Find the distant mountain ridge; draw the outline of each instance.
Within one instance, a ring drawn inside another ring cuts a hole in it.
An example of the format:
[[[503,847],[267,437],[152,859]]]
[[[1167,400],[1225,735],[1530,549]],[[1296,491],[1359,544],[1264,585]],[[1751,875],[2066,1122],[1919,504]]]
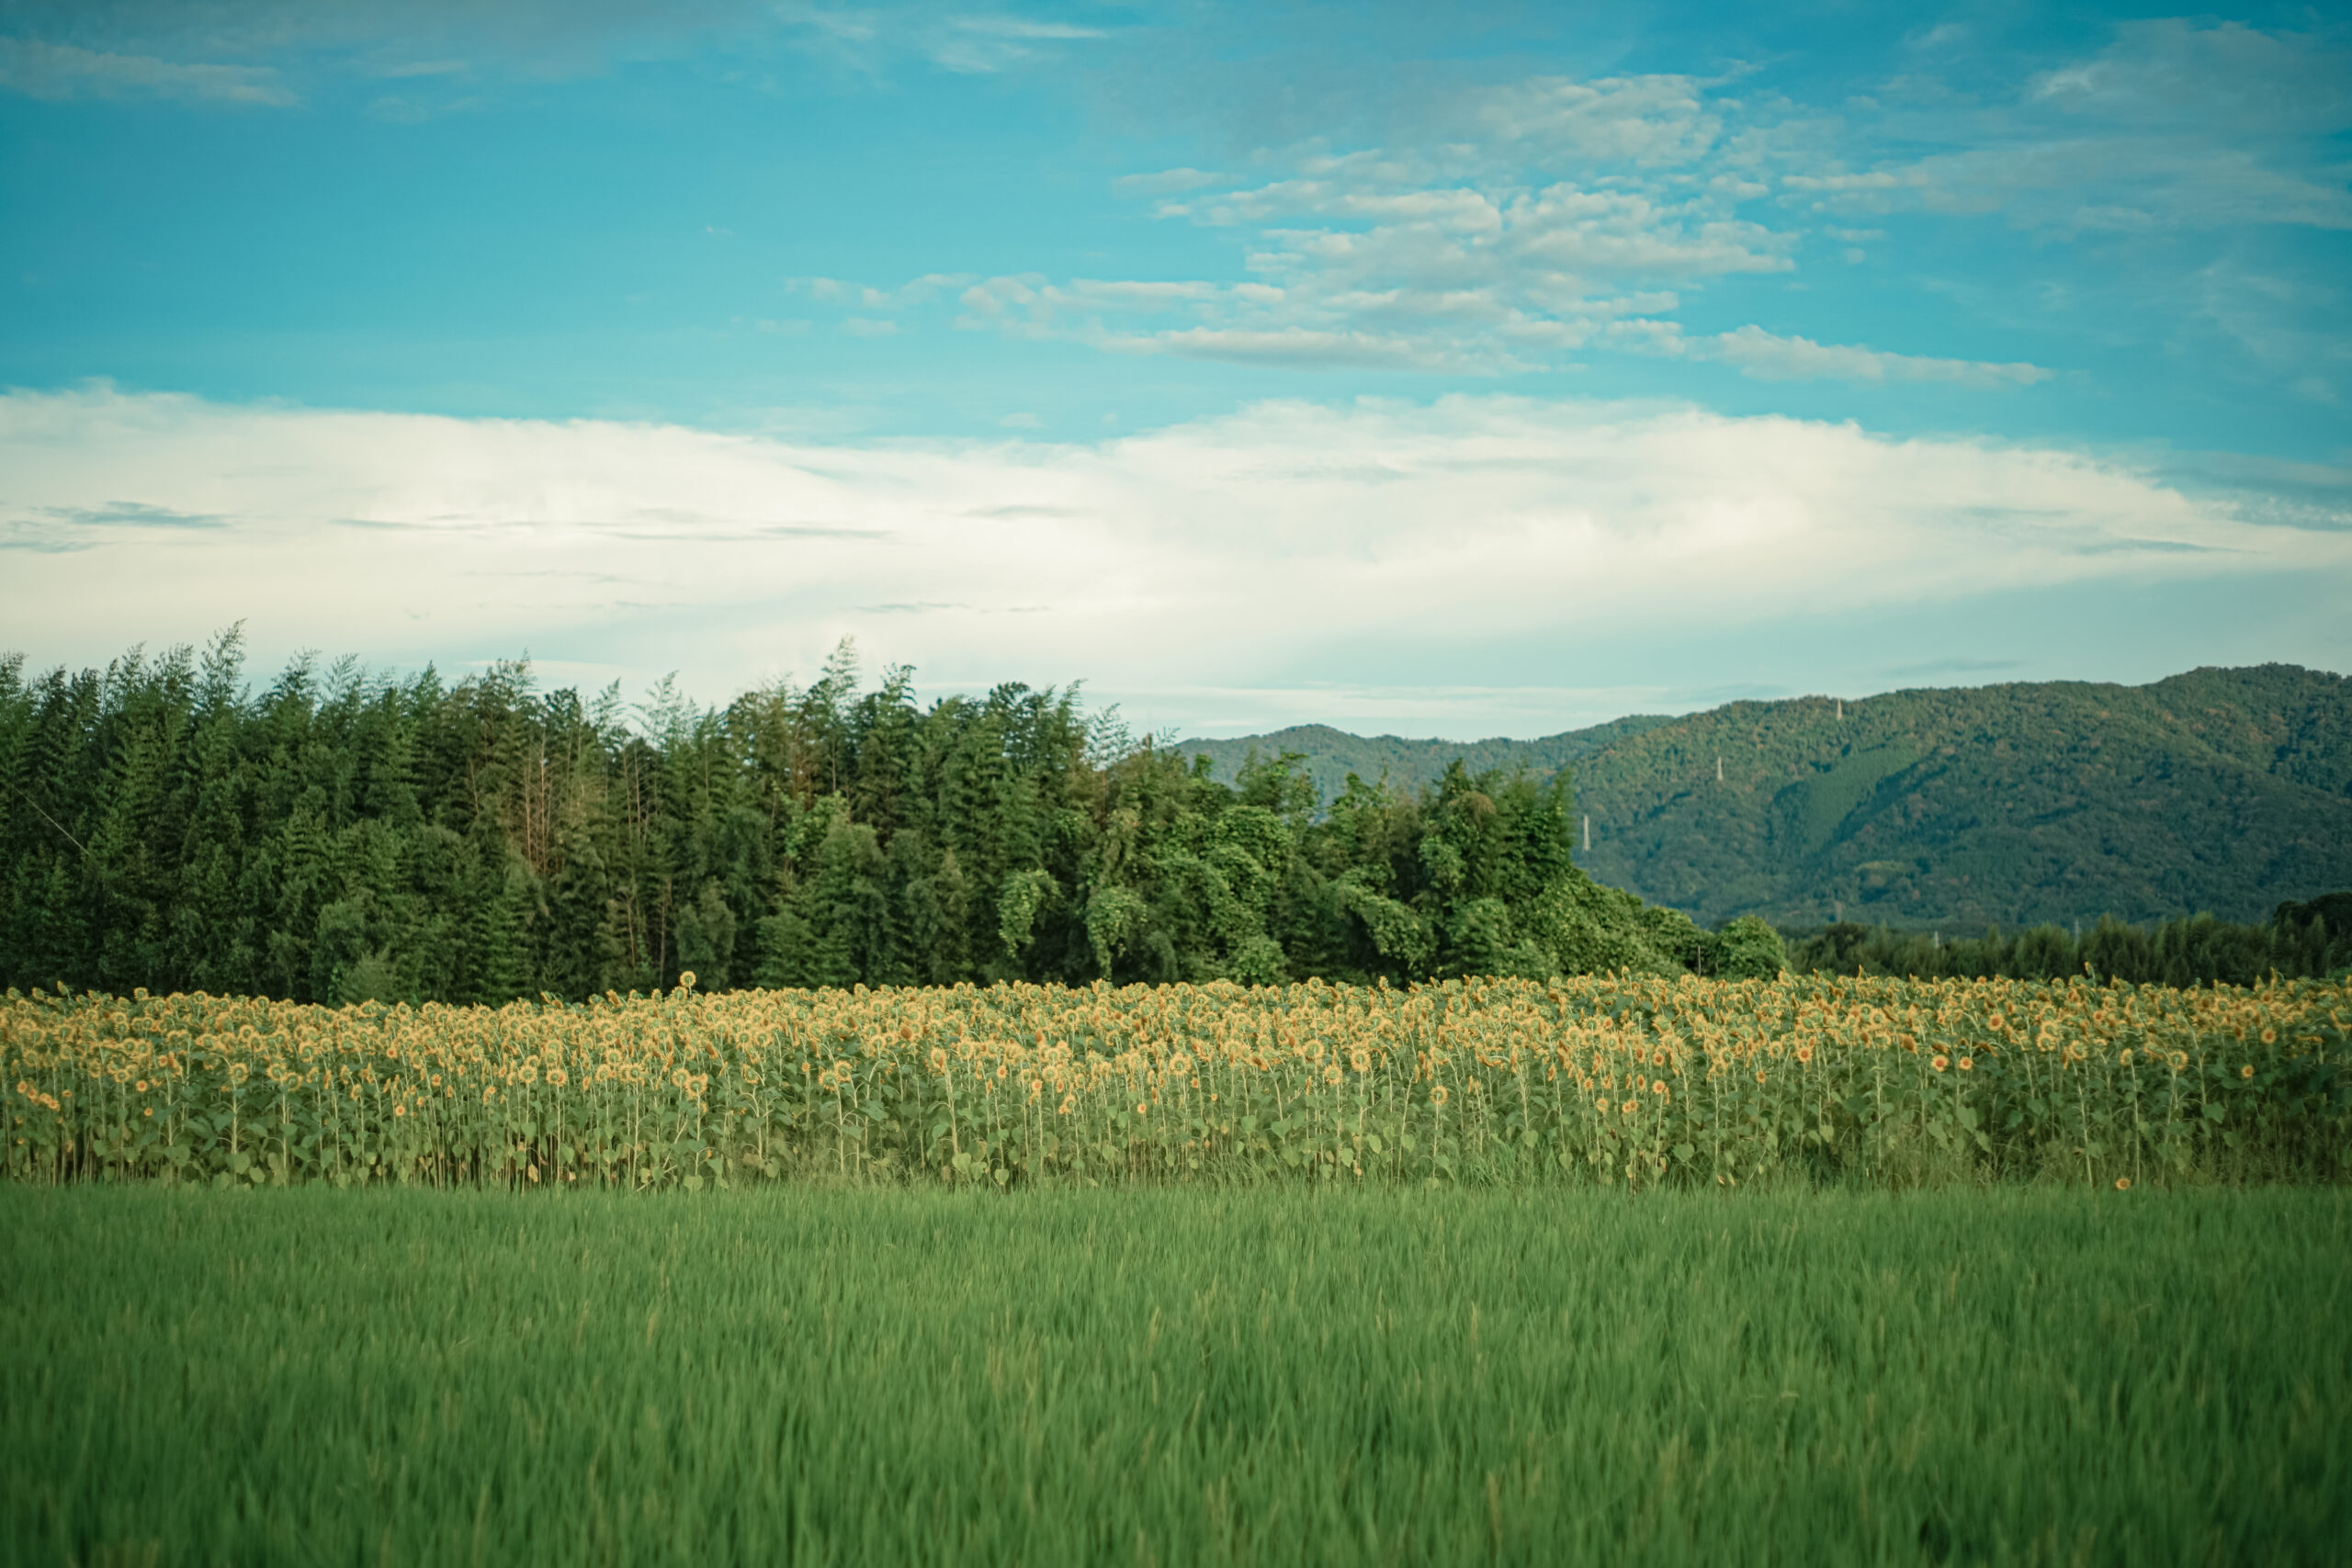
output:
[[[2265,918],[2278,903],[2352,886],[2352,681],[2330,672],[2277,664],[2194,671],[2143,686],[2067,682],[1906,690],[1864,698],[1742,702],[1679,717],[1642,716],[1532,740],[1451,741],[1357,737],[1321,725],[1178,747],[1210,758],[1216,777],[1232,778],[1249,752],[1295,751],[1327,799],[1351,772],[1411,789],[1436,779],[1457,756],[1472,770],[1523,768],[1541,776],[1567,766],[1593,839],[1581,862],[1594,877],[1712,924],[1745,913],[1799,927],[1836,918],[1952,931],[2115,916],[2140,921],[2205,910],[2236,920]]]
[[[1327,802],[1342,791],[1349,773],[1374,783],[1385,771],[1392,783],[1409,792],[1438,780],[1453,759],[1459,756],[1472,773],[1521,766],[1543,777],[1645,730],[1678,722],[1672,716],[1630,716],[1592,727],[1530,740],[1498,738],[1468,742],[1407,739],[1390,735],[1364,738],[1317,723],[1227,740],[1183,740],[1176,746],[1183,753],[1210,755],[1216,778],[1230,783],[1251,750],[1267,758],[1284,751],[1304,755],[1304,767]]]

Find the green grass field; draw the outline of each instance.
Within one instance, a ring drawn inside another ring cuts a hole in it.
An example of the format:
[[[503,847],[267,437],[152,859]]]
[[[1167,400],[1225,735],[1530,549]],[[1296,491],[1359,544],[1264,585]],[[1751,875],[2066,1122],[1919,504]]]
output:
[[[2352,1194],[2310,1190],[1651,1196],[1270,1191],[978,1194],[800,1190],[640,1198],[333,1190],[196,1193],[141,1186],[0,1190],[0,1561],[23,1564],[1016,1563],[2346,1563],[2352,1541]]]

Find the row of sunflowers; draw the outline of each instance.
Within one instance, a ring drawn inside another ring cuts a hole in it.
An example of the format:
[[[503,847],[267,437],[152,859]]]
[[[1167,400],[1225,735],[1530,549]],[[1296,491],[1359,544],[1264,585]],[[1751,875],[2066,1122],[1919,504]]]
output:
[[[1782,1180],[1886,1187],[2028,1179],[2100,1184],[2344,1180],[2352,1167],[2352,996],[2337,982],[2201,989],[1817,976],[1738,981],[1623,976],[1453,981],[1403,989],[1325,985],[904,988],[695,994],[691,976],[672,993],[474,1008],[368,1004],[339,1009],[207,995],[9,993],[0,1006],[0,1081],[10,1089],[4,1174],[14,1180],[145,1179],[231,1186],[312,1182],[724,1188],[769,1179],[919,1180],[953,1183],[1347,1181],[1734,1187]]]

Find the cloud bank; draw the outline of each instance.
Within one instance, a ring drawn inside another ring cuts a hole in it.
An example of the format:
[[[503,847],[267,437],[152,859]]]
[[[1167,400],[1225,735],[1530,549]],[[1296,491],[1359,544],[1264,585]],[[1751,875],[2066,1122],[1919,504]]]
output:
[[[158,646],[245,619],[261,650],[309,646],[411,667],[534,652],[576,680],[643,682],[675,668],[709,698],[797,670],[806,676],[842,634],[922,669],[927,688],[1077,676],[1182,727],[1311,717],[1399,722],[1470,698],[1428,695],[1428,671],[1501,671],[1518,696],[1471,705],[1531,733],[1570,722],[1557,671],[1638,670],[1641,649],[1685,638],[1791,638],[1817,616],[1859,610],[1897,617],[2014,594],[2296,577],[2352,596],[2352,518],[2294,527],[2170,489],[2133,468],[2079,454],[1961,439],[1886,439],[1850,424],[1723,415],[1687,406],[1452,396],[1430,404],[1279,402],[1103,443],[814,444],[662,425],[486,420],[234,406],[98,389],[0,398],[0,554],[12,581],[6,642],[40,661],[105,659],[132,634]],[[1985,649],[1910,647],[1909,660]]]

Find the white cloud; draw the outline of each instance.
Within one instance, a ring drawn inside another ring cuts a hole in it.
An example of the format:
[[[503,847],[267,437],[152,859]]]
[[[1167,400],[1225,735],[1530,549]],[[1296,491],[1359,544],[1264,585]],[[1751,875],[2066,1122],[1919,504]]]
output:
[[[780,17],[799,29],[803,41],[868,73],[876,73],[895,55],[909,51],[945,70],[961,74],[989,74],[1039,62],[1054,46],[1101,39],[1108,36],[1102,29],[997,12],[943,14],[939,7],[922,5],[877,6],[853,11],[831,11],[788,3],[778,7]]]
[[[1107,35],[1101,29],[1069,24],[1040,21],[1004,15],[970,15],[951,18],[944,24],[948,30],[989,38],[1028,40],[1070,40],[1100,39]]]
[[[1256,331],[1203,327],[1102,339],[1104,347],[1125,352],[1170,354],[1185,357],[1318,369],[1408,370],[1445,374],[1487,374],[1520,367],[1516,360],[1467,349],[1444,338],[1388,335],[1362,332],[1317,331],[1295,327]]]
[[[1894,380],[1954,383],[1970,386],[2030,385],[2051,378],[2052,371],[2024,362],[2000,364],[1887,353],[1855,345],[1821,344],[1801,336],[1783,337],[1749,324],[1735,331],[1691,342],[1692,351],[1730,362],[1747,375],[1761,379],[1840,379],[1869,382]]]
[[[1221,182],[1223,175],[1190,167],[1178,167],[1154,173],[1129,175],[1114,181],[1113,188],[1117,194],[1132,197],[1158,196],[1194,189]]]
[[[0,87],[39,98],[62,99],[86,96],[111,98],[149,97],[254,107],[292,107],[300,101],[274,69],[215,63],[180,63],[149,56],[109,53],[23,38],[0,38]]]
[[[2096,57],[2041,73],[2028,85],[2027,97],[2074,115],[2117,122],[2186,128],[2201,134],[2323,134],[2352,128],[2352,56],[2341,39],[2267,33],[2229,20],[2203,28],[2179,18],[2124,22],[2109,48]]]
[[[1412,145],[1335,150],[1318,143],[1255,159],[1276,176],[1242,184],[1188,167],[1128,177],[1117,188],[1138,198],[1182,193],[1156,214],[1242,234],[1241,264],[1251,280],[1052,278],[1039,272],[966,281],[956,325],[1023,338],[1074,340],[1122,354],[1162,354],[1297,369],[1493,376],[1568,368],[1588,352],[1662,355],[1729,363],[1752,378],[1924,383],[1982,389],[2033,384],[2052,373],[2031,364],[1940,358],[1747,327],[1732,333],[1687,337],[1676,318],[1689,295],[1723,277],[1793,273],[1804,235],[1742,210],[1777,190],[1823,208],[1956,205],[1959,182],[1928,164],[1857,173],[1823,168],[1811,141],[1822,129],[1784,107],[1768,113],[1715,93],[1721,85],[1679,75],[1577,80],[1545,76],[1456,96]],[[1884,238],[1881,230],[1826,225],[1825,239]],[[817,292],[845,302],[857,291],[820,280]],[[1835,252],[1851,267],[1871,258],[1849,243]],[[867,287],[867,308],[894,295]]]
[[[1476,112],[1485,130],[1501,141],[1539,145],[1549,157],[1645,168],[1690,164],[1708,154],[1723,133],[1723,120],[1702,101],[1702,85],[1686,76],[1662,75],[1581,82],[1561,77],[1536,77],[1479,94]]]
[[[2070,234],[2286,225],[2342,231],[2352,228],[2352,197],[2335,172],[2275,167],[2256,147],[2216,144],[2189,137],[2113,135],[2039,139],[1928,157],[1902,166],[1860,173],[1787,176],[1783,185],[1822,211],[1886,213],[1912,210],[2001,217],[2020,227]]]
[[[933,63],[963,75],[985,75],[1037,62],[1046,46],[1104,37],[1100,28],[1084,28],[1059,21],[1032,21],[1024,17],[983,14],[979,17],[947,17],[920,28],[923,54]]]
[[[1384,145],[1261,147],[1245,180],[1182,166],[1115,182],[1161,218],[1234,232],[1241,283],[1226,278],[1083,279],[1029,273],[966,283],[957,326],[1141,352],[1333,371],[1501,375],[1570,369],[1594,353],[1668,354],[1731,365],[1747,376],[2004,389],[2053,376],[2001,342],[2048,321],[1981,321],[1986,357],[1963,359],[1838,342],[1839,299],[1783,293],[1782,315],[1729,333],[1686,335],[1680,319],[1691,297],[1739,276],[1797,273],[1801,259],[1851,269],[1883,264],[1911,240],[1843,217],[1883,212],[1981,218],[2114,248],[2128,288],[2133,235],[2196,231],[2229,235],[2285,225],[2352,231],[2352,188],[2331,135],[2352,124],[2352,62],[2342,28],[2300,36],[2166,20],[2119,26],[2101,52],[2037,73],[2013,71],[2010,88],[1987,99],[1922,73],[1972,41],[1964,28],[1923,26],[1910,37],[1915,70],[1832,117],[1766,93],[1736,90],[1742,75],[1552,76],[1417,96],[1410,131]],[[2334,366],[2300,367],[2312,396],[2334,396]],[[1900,157],[1843,159],[1899,146]]]
[[[2352,597],[2352,516],[2305,528],[2253,520],[2235,503],[2185,495],[2126,464],[1976,440],[1884,439],[1850,424],[1724,416],[1688,407],[1454,396],[1433,404],[1282,402],[1101,443],[820,443],[656,426],[244,408],[99,390],[0,397],[0,545],[12,587],[7,641],[40,660],[102,658],[124,645],[188,639],[244,618],[263,649],[313,646],[408,664],[534,653],[606,666],[635,682],[676,667],[707,696],[817,661],[831,640],[891,606],[886,651],[943,683],[1086,675],[1099,697],[1161,691],[1177,670],[1196,695],[1164,698],[1161,718],[1198,719],[1200,691],[1339,683],[1363,714],[1383,661],[1398,687],[1459,682],[1467,664],[1531,669],[1530,687],[1558,684],[1541,670],[1628,668],[1634,653],[1700,635],[1786,640],[1832,605],[1905,615],[1983,595],[2289,575]]]
[[[1913,119],[1906,140],[1953,142],[1951,149],[1858,170],[1827,167],[1789,173],[1783,186],[1821,211],[1884,212],[1919,210],[2001,217],[2020,227],[2073,235],[2281,226],[2352,230],[2352,197],[2342,151],[2331,139],[2352,126],[2352,55],[2343,30],[2302,35],[2266,33],[2232,21],[2201,27],[2178,19],[2124,22],[2100,53],[2036,73],[2008,102]]]

